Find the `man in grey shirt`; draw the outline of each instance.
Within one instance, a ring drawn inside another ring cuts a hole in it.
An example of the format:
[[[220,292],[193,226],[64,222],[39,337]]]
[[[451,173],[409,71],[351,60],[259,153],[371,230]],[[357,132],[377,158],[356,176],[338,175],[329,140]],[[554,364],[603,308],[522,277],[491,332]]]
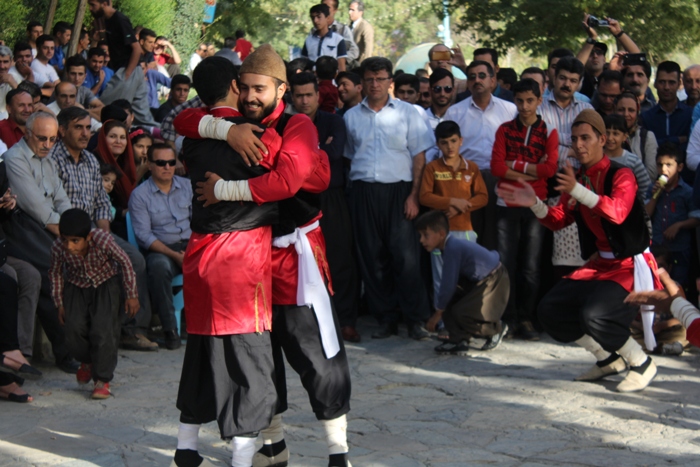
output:
[[[232,49],[234,49],[236,45],[236,39],[232,37],[226,37],[224,40],[224,47],[213,55],[217,56],[221,56],[227,59],[237,66],[241,66],[242,62],[238,53]]]
[[[335,19],[335,15],[338,9],[339,4],[339,0],[323,0],[322,3],[328,5],[330,12],[330,16],[328,16],[329,26],[329,30],[338,34],[342,35],[345,40],[347,55],[346,61],[347,63],[347,70],[360,65],[357,61],[360,54],[359,48],[355,42],[354,39],[352,30],[347,26],[339,22]]]

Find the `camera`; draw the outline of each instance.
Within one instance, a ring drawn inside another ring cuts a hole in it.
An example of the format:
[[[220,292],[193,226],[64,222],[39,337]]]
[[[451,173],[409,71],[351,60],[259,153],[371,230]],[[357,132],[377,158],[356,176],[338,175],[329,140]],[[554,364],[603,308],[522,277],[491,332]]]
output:
[[[610,27],[610,26],[609,22],[605,19],[600,19],[595,16],[591,15],[590,14],[587,21],[587,25],[591,28],[606,27]]]

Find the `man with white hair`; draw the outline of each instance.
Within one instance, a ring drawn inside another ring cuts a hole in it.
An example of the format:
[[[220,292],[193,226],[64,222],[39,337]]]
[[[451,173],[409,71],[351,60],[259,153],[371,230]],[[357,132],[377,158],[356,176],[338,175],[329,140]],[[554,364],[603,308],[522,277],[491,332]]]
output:
[[[13,60],[13,54],[11,49],[4,45],[0,45],[0,120],[6,119],[8,116],[6,108],[6,96],[9,91],[16,88],[18,84],[22,81],[22,77],[15,71],[11,71]]]

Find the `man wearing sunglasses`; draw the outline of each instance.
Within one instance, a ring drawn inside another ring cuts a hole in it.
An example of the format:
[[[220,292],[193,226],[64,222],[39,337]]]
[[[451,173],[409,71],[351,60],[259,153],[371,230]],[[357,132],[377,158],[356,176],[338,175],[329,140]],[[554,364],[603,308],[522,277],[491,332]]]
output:
[[[165,347],[170,350],[178,349],[181,345],[175,313],[171,284],[174,277],[182,272],[184,253],[191,235],[190,223],[192,204],[192,192],[191,183],[186,179],[175,175],[176,156],[174,150],[166,143],[155,143],[149,149],[147,155],[151,177],[134,190],[129,200],[129,209],[137,242],[141,248],[148,250],[146,257],[148,277],[148,286],[152,299],[152,304],[160,318],[165,336]]]
[[[429,79],[429,99],[431,103],[430,107],[427,109],[428,121],[434,131],[438,124],[443,121],[445,114],[450,106],[454,95],[454,78],[451,72],[442,68],[435,69]]]

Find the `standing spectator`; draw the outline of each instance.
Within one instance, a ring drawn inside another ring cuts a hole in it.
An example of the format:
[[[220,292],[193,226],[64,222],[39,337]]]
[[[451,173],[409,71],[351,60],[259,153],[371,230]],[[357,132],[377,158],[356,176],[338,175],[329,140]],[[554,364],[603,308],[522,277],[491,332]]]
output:
[[[54,96],[56,100],[46,107],[55,115],[59,115],[60,110],[78,105],[77,101],[77,87],[73,84],[69,82],[61,82],[55,89]],[[101,123],[93,118],[91,118],[91,132],[97,132],[101,127]]]
[[[595,110],[603,117],[615,113],[615,104],[616,100],[622,91],[622,75],[619,71],[607,70],[601,73],[597,78],[597,89],[594,94],[591,102]]]
[[[224,40],[224,44],[222,49],[215,53],[215,56],[221,56],[231,61],[234,65],[239,66],[243,63],[238,53],[234,50],[236,46],[236,39],[232,37],[226,37]]]
[[[350,204],[361,274],[364,281],[369,308],[375,312],[383,328],[372,337],[385,338],[397,333],[400,314],[396,312],[397,304],[409,326],[409,336],[418,339],[428,338],[428,334],[422,324],[428,317],[429,307],[419,268],[420,248],[412,221],[419,212],[418,196],[422,172],[425,164],[425,151],[434,144],[428,127],[411,106],[389,96],[392,77],[392,63],[386,58],[372,57],[363,61],[362,76],[367,98],[344,114],[348,137],[344,154],[351,161],[350,178],[352,182]]]
[[[638,156],[623,148],[623,144],[626,142],[628,134],[627,126],[623,117],[619,115],[609,115],[604,118],[607,139],[604,147],[605,153],[611,161],[614,161],[623,166],[631,169],[634,173],[637,184],[637,194],[640,199],[644,199],[646,195],[651,182],[645,167],[642,161]]]
[[[188,68],[190,76],[196,67],[207,55],[207,44],[203,43],[198,45],[198,46],[194,53],[191,55]]]
[[[68,81],[76,86],[77,90],[76,102],[89,112],[92,118],[99,121],[101,112],[104,105],[95,95],[90,88],[83,86],[87,75],[87,61],[78,55],[66,59],[65,66],[64,80]]]
[[[360,76],[354,73],[348,72],[342,72],[337,75],[336,80],[338,87],[338,93],[340,101],[343,103],[343,107],[337,112],[341,117],[351,108],[359,104],[363,100],[362,91],[362,82]]]
[[[497,132],[491,160],[492,174],[499,178],[498,187],[528,182],[533,188],[538,198],[543,201],[547,199],[547,180],[555,175],[558,168],[558,136],[556,128],[549,131],[547,125],[537,113],[537,108],[542,102],[539,83],[527,78],[515,84],[513,91],[518,113],[516,119],[501,125]],[[544,228],[529,208],[508,205],[502,198],[498,196],[498,251],[511,279],[510,286],[510,296],[504,317],[512,331],[527,340],[540,340],[532,324],[540,285],[540,254],[543,244]]]
[[[464,62],[464,58],[459,48],[451,49],[443,44],[437,44],[428,51],[429,66],[432,71],[442,68],[448,71],[452,70],[453,65],[457,66],[457,61],[455,55],[456,50],[459,54],[459,67],[463,72],[466,68],[466,64],[464,64],[464,68],[461,67]],[[455,81],[455,94],[461,94],[468,91],[467,84],[467,80],[459,79]]]
[[[83,28],[80,33],[77,47],[76,54],[82,56],[83,59],[87,60],[87,53],[90,47],[91,41],[88,32]]]
[[[160,123],[175,107],[187,101],[189,95],[191,84],[190,78],[185,75],[180,74],[174,76],[171,81],[170,93],[166,102],[161,105],[155,113],[155,120]]]
[[[166,37],[162,36],[158,36],[156,39],[156,43],[154,49],[154,58],[159,67],[167,67],[166,71],[170,77],[172,77],[180,73],[181,58],[175,47],[170,43]]]
[[[472,61],[467,68],[468,87],[472,95],[465,100],[453,105],[446,111],[443,120],[452,120],[459,124],[463,139],[460,153],[464,158],[477,164],[480,170],[489,194],[489,201],[486,207],[474,213],[472,222],[479,238],[479,243],[488,249],[497,250],[497,226],[496,199],[493,195],[497,179],[491,172],[490,165],[496,133],[501,124],[514,119],[518,113],[515,105],[492,95],[496,80],[494,71],[490,63],[483,61]]]
[[[324,0],[320,3],[327,5],[329,8],[329,14],[327,19],[329,30],[342,36],[345,41],[345,48],[347,52],[347,59],[346,61],[347,69],[350,69],[350,63],[354,68],[360,64],[357,60],[359,56],[359,49],[354,40],[352,30],[347,26],[341,23],[334,18],[338,10],[339,4],[339,0]],[[341,71],[344,71],[344,67]]]
[[[629,91],[625,91],[620,95],[616,101],[616,113],[624,117],[628,132],[628,140],[630,151],[640,157],[646,168],[650,180],[656,180],[657,176],[656,157],[658,145],[656,138],[653,133],[639,124],[640,107],[638,97],[633,93]],[[691,150],[689,142],[688,152],[689,158]],[[698,162],[700,162],[700,149],[698,152]],[[688,167],[692,170],[695,167]]]
[[[327,56],[321,56],[316,63],[316,76],[318,80],[319,101],[320,109],[326,112],[335,113],[339,99],[338,89],[334,81],[338,73],[338,63],[335,58]]]
[[[59,82],[59,78],[57,72],[49,63],[54,54],[55,46],[55,41],[53,37],[48,35],[42,35],[36,40],[37,50],[37,57],[31,62],[31,67],[34,73],[35,83],[42,88],[43,95],[51,95],[55,86]]]
[[[314,30],[307,37],[303,48],[301,54],[314,62],[321,56],[330,56],[334,58],[338,61],[338,67],[339,71],[345,71],[347,54],[346,51],[346,43],[342,35],[336,33],[329,29],[328,20],[330,13],[328,5],[322,4],[317,4],[310,8],[310,16],[314,25]]]
[[[9,72],[14,76],[19,76],[21,80],[16,82],[19,86],[20,81],[27,81],[34,83],[34,74],[31,68],[32,56],[32,50],[30,45],[26,42],[17,42],[14,47],[13,52],[15,64],[10,68]]]
[[[538,84],[540,88],[541,94],[543,101],[547,89],[546,82],[546,73],[542,69],[535,67],[528,67],[521,73],[520,80],[528,78],[535,80]]]
[[[599,78],[605,69],[608,47],[605,43],[596,41],[595,38],[588,38],[584,46],[584,50],[590,50],[587,59],[585,59],[585,51],[583,56],[576,57],[584,64],[585,71],[582,80],[580,92],[592,100],[600,82]],[[588,27],[589,34],[593,33],[597,37],[595,29]]]
[[[553,92],[556,73],[556,66],[561,59],[575,56],[571,50],[563,48],[559,48],[551,51],[548,55],[548,66],[547,70],[548,78],[548,86],[543,96],[543,102],[547,102]],[[578,92],[574,92],[574,96],[578,102],[590,103],[590,98],[587,96]]]
[[[83,86],[87,87],[96,97],[100,96],[107,86],[108,83],[114,74],[111,68],[105,66],[105,62],[107,55],[102,48],[94,47],[88,51],[87,69],[85,79],[83,82]]]
[[[32,55],[32,59],[37,56],[38,48],[36,42],[40,36],[44,35],[44,30],[42,24],[38,21],[33,21],[29,22],[27,26],[27,41],[31,48]]]
[[[357,64],[361,63],[367,58],[373,56],[374,42],[374,28],[368,21],[364,19],[364,2],[360,0],[350,2],[348,13],[351,22],[349,26],[352,31],[354,41],[358,47],[359,55],[357,59]]]
[[[136,38],[129,18],[114,8],[110,0],[89,0],[89,8],[94,18],[104,20],[110,52],[110,59],[109,66],[115,73],[108,83],[101,96],[102,103],[109,104],[116,100],[121,98],[129,100],[133,107],[136,121],[140,124],[157,127],[157,123],[153,120],[148,101],[148,86],[138,65],[142,53],[142,49]]]
[[[234,50],[238,53],[241,63],[248,55],[254,51],[252,43],[245,39],[245,33],[243,29],[239,29],[235,31],[236,44]]]
[[[426,111],[428,118],[428,122],[434,131],[438,124],[444,120],[444,117],[451,104],[454,94],[454,78],[451,72],[441,68],[437,68],[429,78],[430,106]]]
[[[9,91],[16,88],[18,84],[22,81],[22,77],[18,73],[11,71],[13,58],[12,50],[8,47],[3,45],[0,48],[0,120],[7,119],[6,96]]]
[[[415,75],[407,73],[403,73],[394,79],[394,95],[396,98],[413,105],[416,105],[418,100],[420,87],[420,83],[418,79]]]
[[[623,59],[623,67],[622,71],[623,77],[623,84],[625,88],[630,90],[638,96],[642,113],[652,108],[656,103],[653,95],[649,89],[649,82],[651,75],[651,65],[647,60],[639,61],[627,61]]]
[[[498,63],[498,53],[495,49],[489,48],[479,48],[474,51],[473,56],[474,61],[484,61],[490,64],[495,74],[498,74],[500,70]],[[505,100],[509,102],[513,102],[513,93],[507,89],[503,88],[496,79],[494,88],[492,92],[494,96]]]
[[[688,98],[682,102],[682,103],[692,108],[700,101],[700,65],[691,65],[684,70],[682,80],[684,89]]]
[[[145,62],[148,69],[157,69],[157,64],[154,55],[154,51],[156,40],[156,32],[147,28],[143,28],[138,34],[139,41],[142,51],[141,61]]]
[[[428,77],[419,76],[420,69],[416,71],[416,75],[419,79],[420,85],[418,104],[426,111],[430,108],[431,104],[430,82]]]
[[[175,350],[181,345],[173,302],[172,280],[175,275],[182,273],[182,264],[185,250],[191,235],[190,224],[192,205],[192,188],[189,180],[175,175],[176,156],[174,150],[165,143],[156,143],[149,148],[148,160],[151,177],[134,190],[129,200],[129,206],[135,235],[139,246],[149,252],[146,256],[151,300],[160,318],[165,336],[165,347],[170,350]]]
[[[65,53],[71,38],[72,32],[72,24],[62,21],[60,21],[55,24],[52,32],[53,36],[56,40],[55,48],[53,57],[49,60],[49,64],[52,65],[58,73],[63,70],[65,62]]]
[[[33,99],[29,93],[21,89],[15,89],[8,92],[6,96],[8,118],[4,120],[0,121],[0,139],[9,149],[22,139],[26,131],[25,127],[27,120],[34,111]]]

